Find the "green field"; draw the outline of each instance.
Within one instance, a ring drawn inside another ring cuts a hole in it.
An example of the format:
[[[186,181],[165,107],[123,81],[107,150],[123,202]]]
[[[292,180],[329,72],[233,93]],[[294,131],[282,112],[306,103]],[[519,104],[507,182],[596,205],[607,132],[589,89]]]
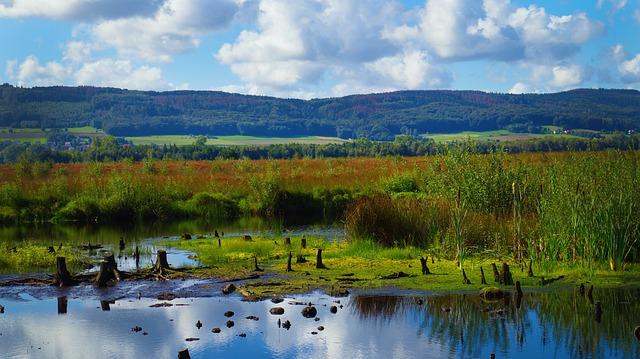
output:
[[[37,128],[14,128],[0,127],[0,141],[11,141],[22,142],[41,143],[45,143],[47,134],[51,129],[44,130]],[[67,131],[75,136],[86,137],[95,137],[104,136],[103,130],[92,127],[86,126],[84,127],[68,128]]]
[[[426,138],[430,138],[437,142],[442,142],[461,141],[469,139],[484,141],[515,141],[533,139],[547,137],[578,137],[570,134],[546,134],[524,133],[516,133],[506,130],[497,130],[493,131],[467,131],[455,133],[437,134],[423,134],[422,137]]]
[[[342,143],[347,141],[339,138],[331,137],[310,136],[306,137],[293,137],[289,138],[275,137],[234,136],[220,136],[207,139],[206,144],[211,145],[231,146],[242,145],[260,145],[283,144],[293,143],[314,144],[321,144]],[[162,135],[158,136],[125,137],[132,142],[136,145],[152,144],[161,145],[175,145],[180,146],[193,144],[196,140],[198,136],[174,135]]]

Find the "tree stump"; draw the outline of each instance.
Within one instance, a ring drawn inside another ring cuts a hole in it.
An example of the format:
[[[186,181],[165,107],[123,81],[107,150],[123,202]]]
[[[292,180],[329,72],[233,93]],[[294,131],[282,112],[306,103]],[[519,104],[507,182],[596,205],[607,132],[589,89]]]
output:
[[[584,283],[581,283],[579,287],[579,291],[580,295],[584,297],[585,293],[585,287]]]
[[[530,260],[529,264],[528,273],[528,277],[534,277],[534,274],[532,268],[532,260]]]
[[[121,237],[119,241],[119,250],[122,251],[125,249],[125,242],[123,238]]]
[[[219,234],[217,230],[214,230],[214,237],[219,238]]]
[[[263,271],[263,269],[259,268],[257,258],[257,256],[254,256],[254,271],[261,272]]]
[[[506,262],[504,262],[502,267],[501,280],[501,284],[506,285],[513,285],[513,278],[510,271],[509,266]]]
[[[120,273],[117,268],[117,264],[115,258],[113,254],[105,257],[100,264],[100,269],[98,274],[96,277],[95,282],[98,287],[106,287],[109,281],[113,280],[120,281]]]
[[[166,251],[162,250],[158,250],[157,252],[157,256],[153,271],[162,274],[166,269],[170,269],[170,267],[167,260],[167,255]]]
[[[137,270],[139,268],[140,254],[138,246],[135,247],[134,255],[136,267]]]
[[[53,246],[49,246],[48,249],[48,253],[53,254],[55,254],[55,250]]]
[[[480,267],[481,275],[481,284],[486,285],[487,285],[487,284],[484,272],[482,267]]]
[[[292,252],[290,251],[288,256],[287,267],[287,272],[291,272],[292,270],[291,263],[292,265]]]
[[[468,278],[464,269],[462,269],[463,280],[463,284],[471,284],[471,282]]]
[[[286,245],[284,246],[289,246],[291,245],[291,241],[290,237],[286,237],[285,240],[284,244]]]
[[[66,257],[56,257],[56,272],[54,276],[54,285],[61,287],[72,286],[77,284],[77,281],[73,279],[66,266]]]
[[[62,296],[57,298],[57,306],[58,314],[67,314],[68,302],[68,301],[66,296]]]
[[[110,302],[107,300],[103,300],[99,303],[101,303],[101,310],[104,311],[110,311]]]
[[[221,238],[218,237],[218,245],[220,249],[221,246]]]
[[[319,248],[317,251],[317,255],[316,266],[317,269],[326,269],[327,267],[323,264],[322,259],[322,249]]]
[[[491,263],[494,277],[494,282],[497,283],[501,283],[500,274],[495,263]]]
[[[427,265],[427,258],[420,257],[419,259],[420,259],[422,274],[425,275],[431,274],[430,273],[430,271]]]
[[[301,240],[301,245],[302,249],[306,249],[307,243],[306,239],[304,236]]]
[[[183,351],[178,352],[178,359],[191,359],[190,356],[188,349],[181,350]]]

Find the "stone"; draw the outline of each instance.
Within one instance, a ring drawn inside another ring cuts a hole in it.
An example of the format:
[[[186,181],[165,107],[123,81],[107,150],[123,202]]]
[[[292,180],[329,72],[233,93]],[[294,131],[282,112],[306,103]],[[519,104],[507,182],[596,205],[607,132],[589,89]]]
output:
[[[337,312],[337,306],[333,305],[330,307],[330,311],[332,314],[336,314]]]
[[[230,328],[234,326],[235,325],[234,321],[230,320],[229,319],[226,323],[227,328]]]
[[[302,315],[306,318],[312,318],[316,317],[317,313],[317,309],[316,308],[311,306],[306,306],[302,311]]]
[[[211,333],[216,333],[216,334],[221,332],[221,329],[217,327],[214,327],[211,331],[213,332]]]
[[[280,307],[274,307],[269,310],[270,314],[275,315],[280,315],[284,314],[284,308]]]
[[[232,311],[226,311],[224,314],[224,316],[229,318],[230,317],[234,316],[234,312]]]

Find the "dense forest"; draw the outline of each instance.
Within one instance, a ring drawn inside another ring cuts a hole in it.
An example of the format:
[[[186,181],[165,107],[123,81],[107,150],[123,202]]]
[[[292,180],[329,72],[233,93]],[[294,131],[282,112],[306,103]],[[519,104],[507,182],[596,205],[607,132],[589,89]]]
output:
[[[507,129],[517,132],[535,132],[545,125],[606,131],[626,131],[640,128],[640,92],[633,90],[599,90],[583,89],[551,94],[527,94],[519,95],[486,93],[478,91],[403,91],[390,93],[348,96],[339,98],[305,100],[243,95],[212,91],[143,92],[109,88],[83,87],[45,87],[23,88],[5,84],[0,87],[0,127],[29,128],[59,128],[94,126],[114,136],[127,136],[169,134],[278,136],[285,137],[314,135],[377,140],[392,140],[399,134],[445,133],[469,130],[476,131]]]
[[[410,136],[397,136],[394,141],[374,141],[363,139],[337,144],[303,144],[295,143],[285,144],[234,146],[222,146],[206,145],[204,136],[187,146],[165,145],[122,145],[121,140],[111,136],[98,138],[85,150],[58,150],[43,144],[22,142],[0,141],[0,163],[21,163],[26,166],[32,163],[69,163],[129,160],[134,161],[161,160],[269,159],[322,158],[406,156],[423,156],[447,153],[454,149],[464,148],[474,153],[492,153],[502,151],[509,153],[569,151],[597,151],[609,149],[628,150],[640,150],[640,134],[626,135],[614,134],[596,138],[586,138],[552,137],[513,141],[478,141],[470,140],[438,143],[430,139],[417,139]]]

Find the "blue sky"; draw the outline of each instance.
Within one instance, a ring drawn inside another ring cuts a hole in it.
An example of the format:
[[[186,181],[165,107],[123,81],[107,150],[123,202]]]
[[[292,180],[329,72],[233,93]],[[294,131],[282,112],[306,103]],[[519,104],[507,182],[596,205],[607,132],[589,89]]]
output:
[[[0,0],[0,81],[23,86],[89,85],[151,90],[210,89],[274,96],[306,98],[411,89],[475,89],[499,92],[555,92],[579,87],[640,88],[640,0],[267,0]]]

